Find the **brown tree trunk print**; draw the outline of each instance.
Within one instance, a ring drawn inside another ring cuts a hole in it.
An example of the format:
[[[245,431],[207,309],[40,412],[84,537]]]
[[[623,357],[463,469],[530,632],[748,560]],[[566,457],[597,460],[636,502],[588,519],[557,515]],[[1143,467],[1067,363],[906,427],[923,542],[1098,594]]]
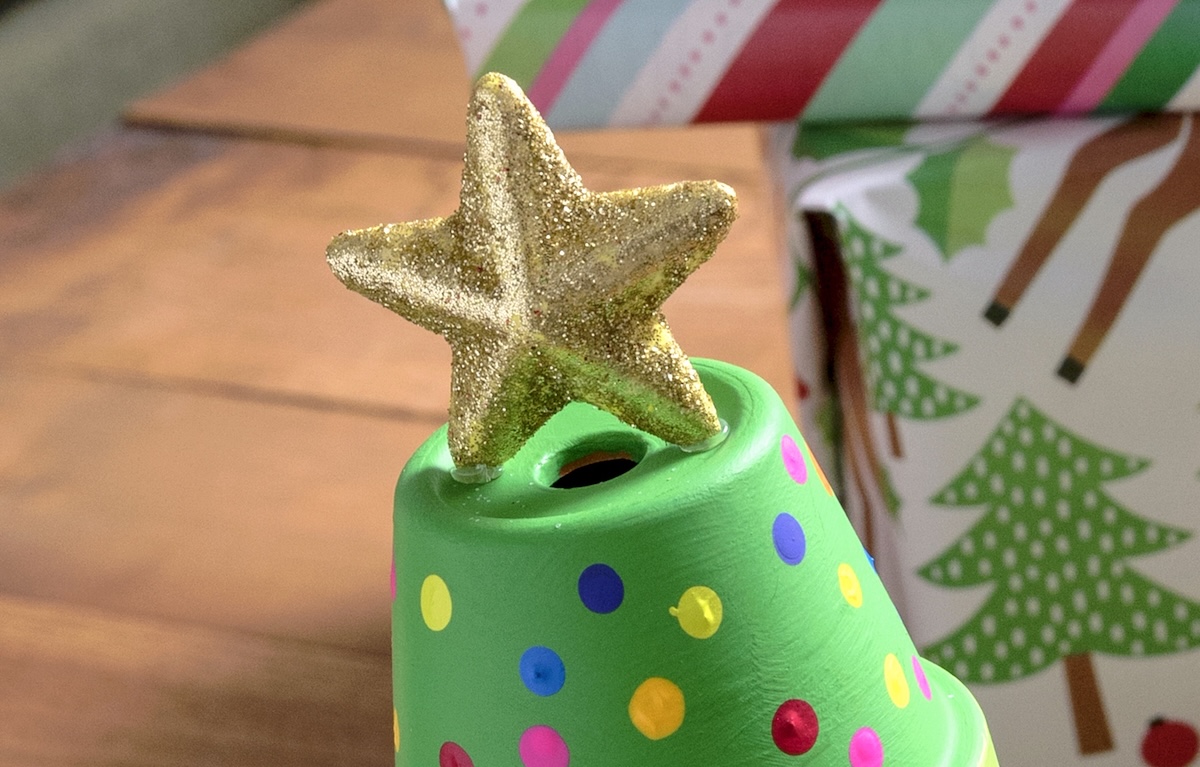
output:
[[[896,414],[890,411],[885,414],[889,443],[893,457],[902,459],[904,454]]]
[[[1188,132],[1182,151],[1166,177],[1133,207],[1122,231],[1099,290],[1058,371],[1059,377],[1076,384],[1110,329],[1166,230],[1200,206],[1200,127],[1176,114],[1135,118],[1091,139],[1078,150],[1042,216],[997,290],[983,316],[999,327],[1006,319],[1098,187],[1111,171],[1127,162],[1167,146],[1184,130]]]
[[[1090,653],[1082,652],[1064,656],[1063,661],[1071,703],[1079,751],[1084,756],[1113,750],[1114,743]]]
[[[1004,322],[1097,188],[1111,171],[1127,162],[1165,146],[1178,135],[1182,119],[1178,116],[1137,118],[1121,124],[1092,138],[1077,151],[1045,210],[997,290],[984,316],[998,327]]]
[[[1059,370],[1059,375],[1072,383],[1077,380],[1113,324],[1149,259],[1168,229],[1200,206],[1200,126],[1193,121],[1184,146],[1173,167],[1159,184],[1134,206],[1123,230],[1099,290]]]

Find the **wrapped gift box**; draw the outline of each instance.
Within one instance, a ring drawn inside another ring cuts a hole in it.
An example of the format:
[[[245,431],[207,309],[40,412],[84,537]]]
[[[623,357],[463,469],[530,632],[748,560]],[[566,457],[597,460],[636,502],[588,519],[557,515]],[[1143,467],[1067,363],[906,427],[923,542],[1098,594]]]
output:
[[[446,0],[472,72],[501,71],[517,80],[553,127],[667,124],[729,120],[789,120],[799,116],[808,122],[982,116],[1022,113],[1074,113],[1200,109],[1200,3],[1195,0],[1129,0],[1113,2],[1054,0],[839,0]]]
[[[1200,282],[1200,124],[1189,114],[1144,117],[780,129],[775,164],[789,203],[794,335],[800,374],[817,383],[804,407],[826,443],[858,526],[923,652],[966,681],[989,715],[1000,757],[1006,764],[1185,765],[1200,708],[1200,553],[1194,533],[1200,528],[1200,304],[1192,293]],[[1182,756],[1161,756],[1155,744],[1171,732],[1149,725],[1156,717],[1179,718]]]
[[[772,166],[785,201],[794,348],[805,434],[818,461],[827,468],[918,643],[929,656],[968,682],[986,711],[1004,764],[1182,767],[1195,761],[1200,708],[1200,563],[1200,302],[1192,295],[1200,281],[1200,126],[1187,111],[1200,109],[1200,1],[928,0],[447,0],[472,72],[502,71],[517,79],[555,128],[682,124],[726,120],[789,121],[773,130]]]

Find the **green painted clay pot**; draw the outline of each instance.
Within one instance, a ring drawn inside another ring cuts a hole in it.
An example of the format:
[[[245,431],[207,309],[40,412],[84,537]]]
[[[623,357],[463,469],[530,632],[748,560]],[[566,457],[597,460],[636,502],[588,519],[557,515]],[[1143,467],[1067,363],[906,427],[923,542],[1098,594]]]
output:
[[[697,361],[696,366],[729,430],[727,440],[706,452],[686,453],[587,405],[573,404],[551,419],[490,484],[468,485],[454,480],[443,428],[419,449],[400,476],[395,497],[393,655],[397,764],[407,767],[730,767],[736,765],[849,765],[853,767],[983,767],[996,764],[984,718],[968,691],[940,667],[921,659],[849,523],[781,401],[763,380],[724,363]],[[566,489],[554,483],[584,483],[617,474],[604,481]]]

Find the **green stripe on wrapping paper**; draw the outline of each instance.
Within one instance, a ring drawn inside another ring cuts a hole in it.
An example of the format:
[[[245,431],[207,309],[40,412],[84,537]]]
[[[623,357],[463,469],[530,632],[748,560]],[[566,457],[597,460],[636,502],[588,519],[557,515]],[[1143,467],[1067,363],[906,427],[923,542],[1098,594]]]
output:
[[[961,0],[937,4],[938,14],[936,20],[916,11],[909,0],[888,0],[880,6],[844,53],[803,114],[804,121],[847,120],[866,118],[909,118],[992,5],[992,0]]]
[[[1159,29],[1099,106],[1100,111],[1138,111],[1161,108],[1176,95],[1200,65],[1200,3],[1196,0],[1183,0],[1168,16]]]
[[[500,72],[512,78],[524,89],[528,89],[575,19],[587,4],[588,0],[531,0],[514,18],[480,70],[480,74],[487,72]]]

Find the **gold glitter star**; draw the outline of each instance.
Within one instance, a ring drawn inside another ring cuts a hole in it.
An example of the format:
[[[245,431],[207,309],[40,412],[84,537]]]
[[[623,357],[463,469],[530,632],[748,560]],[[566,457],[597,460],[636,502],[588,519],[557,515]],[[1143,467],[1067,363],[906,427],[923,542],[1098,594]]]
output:
[[[715,250],[737,215],[732,189],[715,181],[689,182],[606,193],[586,190],[539,114],[513,81],[497,73],[480,78],[469,106],[466,152],[459,209],[448,217],[346,232],[335,237],[326,253],[333,272],[345,285],[447,339],[453,351],[449,446],[457,467],[500,467],[547,420],[570,401],[584,401],[608,411],[630,424],[680,446],[700,443],[721,431],[716,412],[696,373],[671,334],[660,311],[661,303]]]

